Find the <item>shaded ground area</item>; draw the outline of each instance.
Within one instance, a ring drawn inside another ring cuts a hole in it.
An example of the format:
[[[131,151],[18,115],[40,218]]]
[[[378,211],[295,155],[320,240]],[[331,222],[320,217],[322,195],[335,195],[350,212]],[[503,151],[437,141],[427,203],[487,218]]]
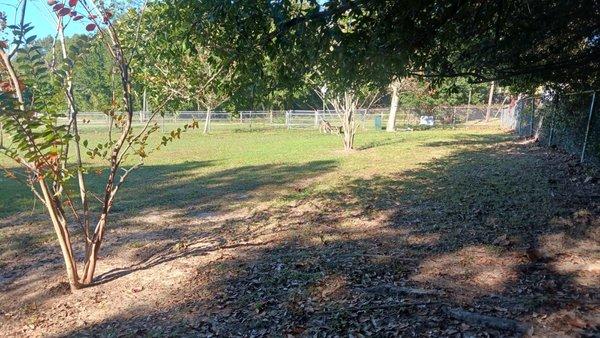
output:
[[[0,227],[7,228],[29,221],[31,231],[13,232],[3,246],[15,254],[1,266],[0,330],[10,335],[197,336],[373,335],[378,336],[503,336],[538,335],[597,336],[600,332],[600,189],[596,169],[581,167],[574,158],[494,134],[458,134],[416,142],[410,150],[412,164],[393,169],[379,164],[392,162],[383,156],[407,157],[406,152],[389,152],[402,142],[383,140],[366,143],[363,150],[340,159],[317,159],[301,164],[248,165],[186,180],[185,172],[197,166],[211,166],[208,162],[190,162],[175,170],[158,167],[147,180],[160,185],[153,196],[141,195],[147,200],[133,219],[120,212],[101,261],[99,285],[71,295],[64,284],[47,282],[62,278],[62,267],[47,231],[35,230],[36,217],[21,213],[1,220]],[[369,164],[350,165],[344,161],[355,155],[366,159]],[[184,191],[189,203],[172,202]],[[129,199],[145,187],[134,186]],[[190,193],[189,186],[198,185],[198,193]],[[378,152],[379,147],[389,147],[387,153]]]

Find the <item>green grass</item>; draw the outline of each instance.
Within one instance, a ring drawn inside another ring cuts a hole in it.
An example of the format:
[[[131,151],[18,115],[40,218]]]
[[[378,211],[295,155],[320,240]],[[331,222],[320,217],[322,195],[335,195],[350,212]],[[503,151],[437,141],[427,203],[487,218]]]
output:
[[[384,175],[415,168],[433,158],[443,156],[462,146],[496,141],[509,137],[492,128],[473,129],[436,129],[421,131],[390,133],[370,131],[359,132],[356,139],[357,151],[350,153],[343,152],[340,136],[321,134],[313,130],[270,130],[250,131],[222,130],[210,135],[203,135],[198,131],[192,131],[162,150],[151,154],[143,167],[131,175],[117,203],[116,211],[130,209],[184,207],[207,201],[214,207],[220,207],[228,202],[237,203],[271,200],[284,193],[289,198],[302,198],[309,194],[334,188],[342,183],[345,178],[362,178],[374,175]],[[0,177],[0,218],[33,209],[33,198],[31,192],[22,184],[11,179]],[[90,163],[95,169],[88,175],[92,191],[100,192],[106,171],[103,163],[96,160]],[[101,130],[89,128],[83,137],[89,139],[91,145],[101,141],[104,135]],[[4,166],[12,166],[4,157],[0,162]],[[129,166],[136,159],[129,159]]]
[[[184,274],[183,282],[155,292],[170,299],[157,307],[140,298],[130,299],[127,315],[105,318],[91,329],[106,333],[118,326],[130,330],[146,327],[150,319],[170,331],[162,335],[190,334],[190,325],[180,322],[191,310],[221,320],[230,332],[251,332],[257,313],[273,322],[283,321],[288,326],[295,325],[293,312],[303,304],[326,311],[327,327],[344,329],[357,320],[348,316],[367,297],[395,306],[400,298],[356,293],[367,285],[404,285],[445,290],[449,306],[481,308],[498,303],[501,308],[515,308],[514,318],[528,318],[555,305],[546,288],[539,288],[541,280],[556,280],[563,292],[578,300],[595,292],[596,281],[572,272],[527,269],[526,250],[533,245],[558,257],[591,262],[597,258],[597,232],[593,232],[597,214],[586,199],[573,196],[597,196],[597,186],[581,184],[589,174],[576,164],[577,160],[524,142],[511,142],[514,138],[492,126],[391,133],[368,131],[357,134],[356,152],[343,152],[340,137],[307,130],[219,131],[207,136],[195,131],[149,158],[146,165],[133,174],[119,195],[103,249],[102,260],[118,271],[124,259],[132,265],[122,270],[132,275],[121,284],[109,279],[98,289],[110,299],[130,292],[132,281],[153,287],[154,281],[178,271]],[[4,178],[0,182],[0,265],[15,285],[27,285],[28,271],[42,271],[52,262],[60,262],[59,250],[40,207],[30,217],[31,199],[25,187]],[[98,161],[90,165],[104,172],[88,175],[91,190],[100,192],[106,171]],[[14,288],[5,298],[19,299],[26,289]],[[88,129],[86,136],[97,143],[100,134]],[[55,307],[43,315],[53,319],[61,308]],[[322,318],[308,316],[307,328],[318,320],[321,329]],[[365,309],[366,316],[381,317],[381,311]],[[495,243],[500,236],[507,237],[508,245]],[[223,306],[233,311],[220,318]],[[290,309],[285,318],[278,317],[282,309]],[[89,305],[84,298],[77,306]]]

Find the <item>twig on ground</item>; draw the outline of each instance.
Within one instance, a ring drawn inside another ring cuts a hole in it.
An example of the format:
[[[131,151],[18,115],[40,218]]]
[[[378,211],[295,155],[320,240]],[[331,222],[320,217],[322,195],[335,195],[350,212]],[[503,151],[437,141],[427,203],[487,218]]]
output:
[[[414,288],[410,287],[403,287],[392,285],[378,285],[373,287],[361,288],[357,288],[354,290],[383,295],[398,294],[403,293],[401,294],[424,295],[443,295],[444,293],[442,290]]]
[[[508,330],[528,335],[532,333],[534,327],[530,324],[522,323],[518,321],[510,319],[489,316],[471,312],[460,309],[452,308],[447,310],[447,314],[458,320],[471,323],[471,324],[482,325],[502,330]]]
[[[438,301],[427,301],[423,302],[407,302],[387,304],[379,304],[364,306],[360,306],[344,307],[345,311],[353,312],[374,310],[389,309],[399,308],[413,306],[441,305],[445,303]],[[314,312],[316,314],[321,314],[336,313],[340,311],[339,307],[334,309],[326,309]]]

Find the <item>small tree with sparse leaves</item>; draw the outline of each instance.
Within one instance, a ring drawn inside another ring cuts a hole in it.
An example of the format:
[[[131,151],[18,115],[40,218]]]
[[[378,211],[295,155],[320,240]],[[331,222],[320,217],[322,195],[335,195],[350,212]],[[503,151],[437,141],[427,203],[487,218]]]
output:
[[[148,142],[150,135],[159,128],[152,117],[140,128],[133,130],[133,103],[132,64],[138,57],[135,44],[126,50],[117,24],[113,22],[113,9],[106,7],[102,1],[88,0],[48,1],[56,20],[56,33],[52,53],[58,53],[45,63],[40,47],[34,44],[36,37],[31,35],[32,25],[24,21],[28,0],[23,0],[20,7],[20,20],[12,25],[2,25],[3,39],[0,43],[1,68],[0,117],[5,133],[0,145],[0,153],[12,159],[20,168],[4,168],[6,175],[22,181],[44,205],[57,237],[64,260],[69,284],[72,291],[92,284],[99,253],[117,194],[132,171],[141,166],[149,153],[180,137],[183,132],[198,126],[195,121],[173,131],[163,139],[158,147],[151,148]],[[119,85],[117,90],[120,100],[112,100],[112,107],[106,112],[113,124],[108,130],[105,141],[94,145],[81,137],[78,105],[74,94],[73,69],[82,60],[71,54],[65,44],[64,29],[75,21],[85,22],[87,31],[95,35],[112,57]],[[88,169],[84,157],[104,160],[108,168],[108,174],[102,190],[96,193],[89,190],[86,181]],[[45,105],[46,88],[38,85],[45,82],[49,76],[58,81],[66,102],[67,112],[55,112]],[[80,236],[72,231],[76,226],[80,228],[85,245],[84,261],[81,267],[75,258],[72,241]],[[125,163],[133,156],[139,159],[132,165],[125,168]],[[161,114],[161,105],[157,105],[151,116]],[[138,26],[143,17],[144,5],[138,13]],[[75,179],[77,183],[74,190],[66,183]],[[17,58],[23,67],[15,67]],[[169,98],[161,98],[160,102],[166,103]],[[132,41],[136,41],[135,36],[127,36]],[[98,202],[98,208],[91,205]]]

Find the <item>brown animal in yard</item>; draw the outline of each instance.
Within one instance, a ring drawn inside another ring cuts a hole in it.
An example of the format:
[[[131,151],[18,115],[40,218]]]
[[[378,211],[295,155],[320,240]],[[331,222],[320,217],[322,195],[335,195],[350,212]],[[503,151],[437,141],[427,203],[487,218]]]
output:
[[[320,132],[325,133],[330,133],[328,134],[334,133],[338,134],[342,133],[342,127],[338,127],[332,126],[329,122],[325,120],[321,120],[321,122],[319,128]]]

